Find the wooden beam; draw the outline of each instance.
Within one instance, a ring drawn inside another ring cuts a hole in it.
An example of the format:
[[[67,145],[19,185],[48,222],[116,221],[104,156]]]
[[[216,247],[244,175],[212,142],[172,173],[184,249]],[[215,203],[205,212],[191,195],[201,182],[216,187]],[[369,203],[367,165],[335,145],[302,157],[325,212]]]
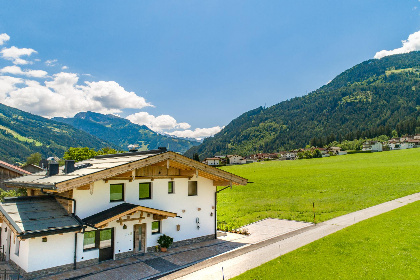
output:
[[[83,185],[85,186],[78,187],[77,190],[90,190],[90,185]]]
[[[94,189],[94,184],[92,181],[89,186],[90,193],[92,196]]]
[[[230,186],[230,182],[228,181],[218,181],[214,180],[213,182],[213,186]]]

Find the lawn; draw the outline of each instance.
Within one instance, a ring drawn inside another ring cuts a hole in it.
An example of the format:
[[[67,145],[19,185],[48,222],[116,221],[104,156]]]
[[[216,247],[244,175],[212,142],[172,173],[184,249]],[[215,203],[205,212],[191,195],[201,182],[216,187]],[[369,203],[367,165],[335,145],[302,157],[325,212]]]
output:
[[[269,217],[310,222],[314,222],[314,209],[316,222],[320,222],[407,195],[420,192],[420,177],[419,169],[420,149],[405,150],[376,153],[343,155],[327,158],[290,161],[269,161],[237,166],[228,166],[221,169],[246,178],[253,183],[246,186],[235,186],[231,189],[224,190],[218,194],[218,228],[225,229],[234,228]]]
[[[245,279],[369,279],[419,279],[420,275],[420,211],[420,202],[415,202],[406,206],[361,222],[305,246],[253,269],[235,278],[236,280]]]

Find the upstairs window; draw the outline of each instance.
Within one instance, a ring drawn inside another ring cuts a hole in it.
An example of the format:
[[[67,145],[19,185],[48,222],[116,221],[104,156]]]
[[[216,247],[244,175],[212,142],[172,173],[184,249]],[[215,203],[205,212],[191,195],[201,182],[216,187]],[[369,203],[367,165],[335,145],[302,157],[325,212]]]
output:
[[[188,184],[188,196],[197,196],[197,181],[189,181]]]
[[[123,201],[124,199],[124,184],[110,184],[110,202]]]
[[[173,194],[174,192],[174,181],[169,181],[168,184],[168,194]]]
[[[151,199],[151,192],[152,194],[151,183],[149,182],[147,183],[139,183],[139,199]]]

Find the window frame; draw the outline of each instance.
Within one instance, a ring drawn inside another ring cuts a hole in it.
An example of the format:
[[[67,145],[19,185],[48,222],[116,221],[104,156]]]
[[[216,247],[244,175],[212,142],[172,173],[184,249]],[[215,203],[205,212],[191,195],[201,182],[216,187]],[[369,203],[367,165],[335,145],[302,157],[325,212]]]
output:
[[[152,220],[151,227],[151,234],[153,235],[162,233],[161,232],[161,221],[159,220],[154,220],[153,222]],[[158,223],[158,227],[157,231],[153,231],[153,223]]]
[[[98,230],[93,230],[91,231],[85,231],[83,234],[83,252],[91,251],[92,250],[99,249],[98,238]],[[90,233],[93,232],[94,234],[94,246],[89,248],[85,248],[85,242],[84,244],[85,239],[85,235],[86,233]]]
[[[196,181],[188,181],[188,196],[198,196],[198,182]],[[191,192],[190,189],[191,191],[190,187],[195,187],[195,192]],[[196,184],[191,184],[194,183]]]
[[[139,200],[152,199],[152,183],[150,182],[143,182],[139,183]],[[140,197],[140,185],[142,185],[143,184],[148,184],[149,186],[149,196],[147,197]]]
[[[175,181],[171,180],[172,181],[168,181],[168,194],[174,194],[175,192]],[[173,190],[169,191],[169,186],[171,184],[172,189]]]
[[[125,187],[124,183],[118,183],[116,184],[110,184],[110,202],[117,202],[126,201],[124,200],[125,198],[125,190],[124,192]],[[116,200],[112,200],[111,197],[111,186],[118,186],[116,185],[121,185],[122,189],[121,195],[122,193],[122,199]]]

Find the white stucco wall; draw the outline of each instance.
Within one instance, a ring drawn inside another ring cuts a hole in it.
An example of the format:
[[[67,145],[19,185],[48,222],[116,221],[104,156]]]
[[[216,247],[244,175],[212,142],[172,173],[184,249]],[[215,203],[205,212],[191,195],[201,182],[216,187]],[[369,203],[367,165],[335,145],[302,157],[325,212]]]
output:
[[[42,237],[37,237],[33,239],[29,239],[25,241],[29,246],[29,260],[28,268],[27,272],[30,272],[39,270],[58,266],[68,264],[72,264],[74,261],[74,239],[75,233],[65,233],[62,235],[51,235],[47,236],[47,242],[42,242]]]
[[[183,218],[168,218],[161,221],[161,234],[165,234],[174,238],[174,242],[197,237],[213,234],[215,230],[214,219],[215,209],[213,209],[214,205],[214,194],[216,189],[213,185],[213,181],[202,177],[194,178],[190,181],[197,181],[197,196],[188,196],[188,178],[175,178],[174,194],[168,194],[168,183],[169,179],[141,180],[134,180],[132,183],[127,180],[103,182],[105,181],[99,181],[94,183],[94,190],[91,196],[90,190],[74,190],[73,195],[77,202],[76,214],[82,219],[89,216],[117,205],[123,202],[110,202],[110,184],[124,183],[124,192],[125,202],[175,213]],[[114,253],[120,253],[129,251],[133,249],[133,226],[139,222],[131,221],[133,222],[126,222],[127,229],[123,230],[119,223],[115,222],[110,223],[107,227],[114,227],[115,246]],[[140,223],[147,223],[147,230],[146,235],[147,247],[155,246],[160,234],[151,234],[151,224],[153,220],[153,215],[149,216]],[[83,236],[81,233],[79,238],[81,241],[78,247],[78,261],[85,260],[98,257],[98,250],[83,252]],[[139,199],[139,182],[152,182],[152,199]],[[199,218],[199,230],[197,227],[196,218]],[[175,230],[177,225],[180,225],[180,231]],[[138,212],[133,218],[139,216]]]

